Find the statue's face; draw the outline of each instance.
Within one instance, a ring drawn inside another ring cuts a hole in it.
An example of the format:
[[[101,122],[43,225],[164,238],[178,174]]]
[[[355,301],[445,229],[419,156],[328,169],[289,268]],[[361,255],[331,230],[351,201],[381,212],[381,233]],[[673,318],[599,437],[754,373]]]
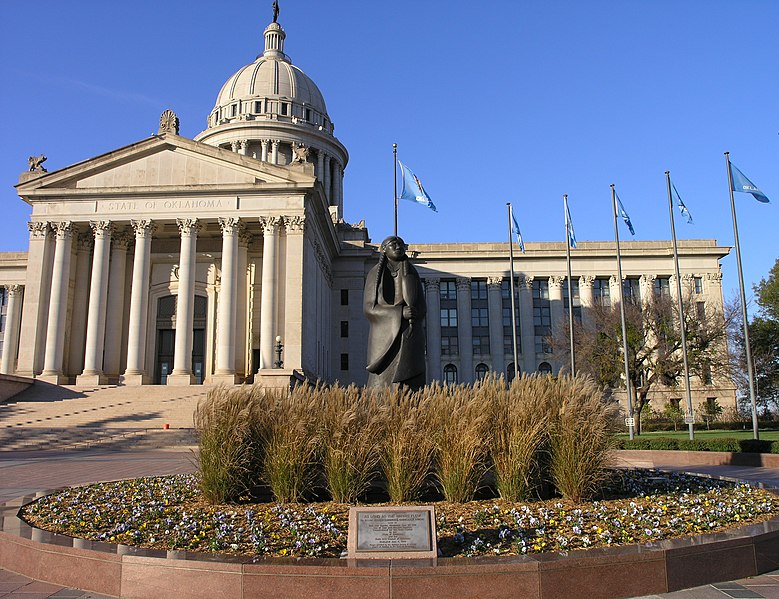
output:
[[[398,237],[391,237],[386,240],[384,244],[384,251],[388,259],[395,261],[402,260],[405,255],[405,245],[402,239]]]

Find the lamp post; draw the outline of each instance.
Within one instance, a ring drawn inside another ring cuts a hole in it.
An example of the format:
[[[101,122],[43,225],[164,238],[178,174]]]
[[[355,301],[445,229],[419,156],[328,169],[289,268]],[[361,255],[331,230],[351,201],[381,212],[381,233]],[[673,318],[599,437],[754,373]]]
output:
[[[277,359],[274,365],[275,368],[280,369],[283,367],[283,362],[282,357],[283,347],[282,340],[281,336],[276,336],[276,343],[275,350],[277,357]]]

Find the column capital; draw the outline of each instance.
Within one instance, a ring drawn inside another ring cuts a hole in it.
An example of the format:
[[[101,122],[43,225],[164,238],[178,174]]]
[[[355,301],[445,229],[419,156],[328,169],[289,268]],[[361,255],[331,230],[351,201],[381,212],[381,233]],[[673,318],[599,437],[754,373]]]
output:
[[[470,291],[471,279],[467,277],[456,277],[456,287],[458,291],[462,290],[463,291]]]
[[[579,278],[579,283],[580,287],[592,287],[594,283],[596,277],[591,275],[581,275]]]
[[[642,274],[640,277],[640,281],[641,283],[646,285],[651,283],[657,278],[657,274]]]
[[[305,222],[306,220],[305,215],[296,215],[292,216],[287,216],[283,217],[284,224],[287,232],[303,233],[305,229]]]
[[[30,238],[45,238],[46,235],[49,229],[49,222],[34,221],[30,221],[28,224],[28,229],[30,233]]]
[[[92,233],[82,232],[76,236],[77,249],[80,251],[83,251],[87,252],[91,250],[94,244],[94,236]]]
[[[706,273],[705,277],[707,281],[714,283],[721,284],[722,280],[722,273],[720,272],[716,272],[714,273]]]
[[[553,275],[549,277],[548,282],[550,288],[561,288],[566,279],[563,275]]]
[[[616,286],[618,283],[618,277],[615,275],[611,275],[609,278],[609,284],[612,286]],[[623,282],[626,278],[623,274]]]
[[[524,287],[528,289],[532,289],[535,277],[531,275],[520,275],[519,278],[519,284]]]
[[[156,229],[156,225],[152,221],[147,219],[148,220],[130,220],[131,225],[135,232],[136,237],[144,238],[147,237],[151,237]]]
[[[281,223],[281,217],[277,216],[269,216],[265,217],[260,217],[258,219],[265,234],[276,234]]]
[[[113,224],[109,221],[104,221],[90,221],[89,225],[93,232],[95,238],[103,238],[110,237],[113,231]]]
[[[70,237],[74,231],[73,223],[70,221],[59,221],[51,223],[52,228],[54,231],[57,239],[65,239]]]
[[[25,286],[18,284],[9,284],[5,286],[9,294],[9,298],[12,296],[17,296],[21,293]]]
[[[202,226],[198,219],[177,219],[176,221],[179,229],[182,236],[187,236],[196,235],[201,230]]]
[[[231,217],[227,218],[220,217],[218,220],[220,227],[222,231],[223,235],[234,235],[238,233],[241,226],[241,222],[240,218]]]
[[[427,278],[424,280],[424,284],[427,291],[440,292],[440,278]]]
[[[254,241],[254,236],[242,226],[239,229],[238,243],[240,247],[248,247]]]
[[[501,275],[494,275],[496,276],[491,276],[487,278],[487,284],[489,288],[496,288],[500,291],[504,277]]]
[[[112,238],[112,245],[113,249],[126,251],[133,242],[133,236],[124,229],[119,229],[114,231]]]

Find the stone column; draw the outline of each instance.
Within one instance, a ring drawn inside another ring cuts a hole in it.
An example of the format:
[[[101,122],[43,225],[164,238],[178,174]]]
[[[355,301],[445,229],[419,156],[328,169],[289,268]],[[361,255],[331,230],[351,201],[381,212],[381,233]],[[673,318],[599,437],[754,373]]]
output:
[[[331,183],[332,179],[331,174],[331,157],[325,154],[324,163],[324,187],[326,199],[327,199],[329,205],[332,196],[331,187]]]
[[[704,278],[705,284],[703,297],[705,302],[709,303],[721,313],[723,312],[722,276],[722,272],[714,272],[712,273],[707,273]]]
[[[23,286],[19,285],[8,285],[6,288],[8,292],[8,299],[5,328],[3,338],[3,347],[2,360],[0,363],[0,374],[5,374],[10,375],[14,374],[18,346]]]
[[[44,381],[59,385],[67,383],[67,377],[63,376],[62,368],[63,364],[64,336],[66,323],[72,237],[72,224],[69,220],[53,224],[56,238],[51,283],[51,290],[49,306],[43,371],[40,377]]]
[[[591,323],[591,310],[594,304],[593,285],[596,277],[589,275],[582,275],[579,279],[579,284],[580,302],[582,314],[582,323],[587,324]]]
[[[277,256],[278,234],[280,222],[279,217],[261,217],[260,222],[263,228],[263,243],[260,330],[260,369],[268,369],[273,367],[274,355],[276,309],[277,299]]]
[[[89,386],[107,384],[107,379],[103,373],[103,355],[105,336],[106,306],[108,283],[109,257],[112,227],[110,221],[94,221],[89,224],[94,232],[95,237],[87,323],[84,370],[76,379],[76,385]]]
[[[28,252],[23,306],[18,357],[17,374],[31,378],[42,371],[49,301],[51,266],[54,245],[51,240],[49,224],[45,222],[29,222],[29,248]]]
[[[558,275],[554,275],[549,277],[548,283],[549,287],[550,310],[551,320],[551,335],[555,336],[561,328],[567,326],[567,320],[564,305],[562,286],[566,284],[566,277]]]
[[[86,338],[87,313],[89,300],[91,253],[94,243],[94,235],[91,229],[89,233],[83,232],[78,234],[76,238],[77,247],[75,284],[72,313],[70,325],[70,335],[67,370],[69,375],[79,375],[84,369],[84,357]]]
[[[306,317],[311,315],[304,315],[302,294],[303,284],[304,249],[306,220],[304,215],[297,215],[284,218],[286,232],[286,262],[285,279],[278,284],[287,290],[284,295],[284,315],[283,332],[278,333],[283,337],[284,351],[283,359],[284,363],[284,369],[302,369],[303,332],[307,324]],[[322,305],[323,312],[326,307]]]
[[[520,324],[521,354],[522,365],[521,370],[525,372],[535,372],[536,368],[535,339],[535,328],[533,314],[533,298],[532,293],[534,276],[519,276],[519,302]]]
[[[239,153],[242,155],[248,155],[249,140],[240,140],[239,143]]]
[[[261,161],[266,162],[268,161],[268,146],[269,140],[265,139],[264,139],[260,141],[261,145]]]
[[[460,365],[460,370],[457,381],[467,383],[473,382],[475,376],[473,366],[472,320],[471,311],[471,278],[456,278],[457,298],[458,326],[458,338]]]
[[[337,214],[338,218],[342,218],[343,214],[342,188],[343,174],[343,170],[341,164],[336,162],[334,166],[333,199],[332,205],[333,204],[338,207]]]
[[[272,140],[271,157],[271,163],[277,166],[278,162],[278,152],[280,140]]]
[[[248,362],[247,357],[249,341],[249,334],[248,327],[249,317],[247,273],[248,269],[248,249],[252,241],[252,236],[242,228],[239,230],[238,247],[237,275],[236,328],[236,371],[243,381],[249,373],[247,369]]]
[[[232,385],[237,382],[235,367],[236,296],[237,280],[238,237],[239,233],[240,218],[219,218],[219,223],[222,230],[223,241],[222,246],[221,273],[216,334],[217,338],[216,343],[217,349],[215,373],[210,379],[215,383],[223,383]]]
[[[654,282],[657,277],[655,274],[641,274],[639,285],[641,298],[642,303],[647,304],[652,302],[654,290]]]
[[[609,279],[609,288],[610,302],[611,306],[616,307],[618,306],[620,299],[620,285],[618,281],[618,277],[615,275],[611,275]]]
[[[192,356],[195,278],[196,270],[196,252],[197,236],[200,226],[198,219],[176,219],[180,231],[181,243],[178,276],[179,281],[177,298],[174,355],[174,367],[167,379],[167,385],[188,385],[195,384],[196,380],[192,372]]]
[[[443,376],[441,364],[441,337],[440,314],[440,278],[427,278],[425,280],[427,313],[426,317],[427,337],[427,376],[428,382],[442,380]]]
[[[105,346],[104,357],[104,373],[110,378],[116,379],[121,373],[121,358],[123,326],[125,313],[127,252],[132,239],[128,234],[123,231],[114,233],[111,244],[112,248],[108,284],[108,304],[106,320]]]
[[[499,374],[505,373],[504,341],[502,311],[502,296],[501,289],[503,278],[502,276],[491,276],[487,280],[488,290],[489,324],[490,346],[490,351],[492,362],[492,370]]]
[[[324,186],[324,161],[325,153],[321,149],[317,151],[316,176]]]
[[[130,222],[135,231],[135,244],[132,279],[128,333],[127,365],[124,374],[119,378],[121,383],[132,386],[142,385],[150,382],[145,368],[149,291],[151,267],[150,260],[151,244],[154,226],[151,220],[139,220]]]
[[[239,142],[237,141],[231,141],[230,144],[231,144],[231,148],[233,152],[238,153],[239,146]]]

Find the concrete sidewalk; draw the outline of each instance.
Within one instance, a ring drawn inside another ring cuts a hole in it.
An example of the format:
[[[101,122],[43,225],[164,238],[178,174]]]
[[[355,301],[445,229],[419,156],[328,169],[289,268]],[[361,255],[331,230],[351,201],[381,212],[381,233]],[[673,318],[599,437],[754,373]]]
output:
[[[99,481],[115,480],[143,476],[185,473],[194,471],[194,454],[188,449],[166,450],[106,451],[66,451],[0,452],[0,501],[6,501],[23,495],[61,487]],[[660,595],[649,596],[642,599],[717,599],[734,598],[779,599],[779,570],[757,577],[725,583],[721,583]],[[57,598],[66,599],[103,599],[104,596],[75,589],[69,589],[34,580],[0,569],[0,598],[35,599]],[[725,476],[779,487],[779,471],[765,468],[745,468],[734,466],[714,466],[684,467],[674,466],[673,469],[716,476]]]

